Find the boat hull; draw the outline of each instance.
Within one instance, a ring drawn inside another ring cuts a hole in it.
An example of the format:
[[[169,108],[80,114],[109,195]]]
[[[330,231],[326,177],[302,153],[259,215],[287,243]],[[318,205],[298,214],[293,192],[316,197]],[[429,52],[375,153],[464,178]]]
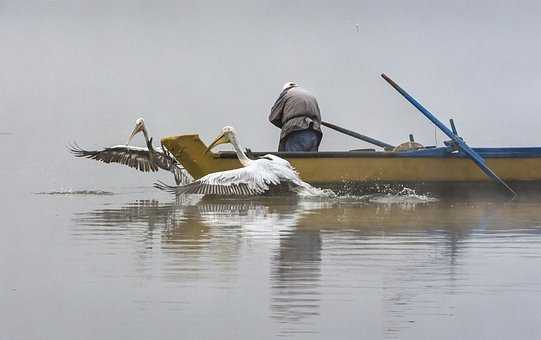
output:
[[[398,187],[402,186],[415,187],[423,187],[463,185],[468,186],[473,184],[485,186],[491,181],[472,161],[459,153],[452,153],[444,148],[435,148],[422,151],[406,152],[385,152],[365,151],[331,152],[272,153],[288,160],[298,171],[303,180],[319,186],[378,188],[385,186]],[[192,176],[197,179],[209,173],[239,168],[241,165],[233,152],[206,153],[206,146],[197,135],[184,135],[163,138],[162,142],[183,165]],[[486,148],[476,150],[482,155],[488,165],[500,178],[513,184],[541,182],[541,148]],[[259,156],[265,153],[253,153],[253,156]]]

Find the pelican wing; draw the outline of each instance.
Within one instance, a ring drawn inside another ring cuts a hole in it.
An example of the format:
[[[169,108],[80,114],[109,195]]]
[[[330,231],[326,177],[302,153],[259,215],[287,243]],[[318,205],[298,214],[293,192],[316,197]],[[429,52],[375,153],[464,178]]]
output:
[[[181,165],[176,159],[170,151],[162,144],[160,148],[156,149],[152,156],[154,161],[160,168],[171,171],[173,174],[177,185],[181,184],[185,184],[189,183],[193,181],[193,179]]]
[[[267,160],[257,160],[252,162],[249,166],[237,169],[213,173],[205,176],[189,184],[181,186],[171,186],[167,185],[162,182],[158,182],[154,186],[159,189],[173,193],[177,195],[184,194],[205,194],[228,195],[254,195],[261,194],[269,190],[270,186],[280,184],[280,177],[273,172],[268,170],[266,166]]]
[[[84,150],[74,143],[69,149],[76,157],[82,157],[92,159],[106,163],[117,163],[126,165],[144,172],[152,171],[153,172],[158,171],[158,167],[151,159],[150,152],[145,148],[123,145],[119,145],[105,148],[101,150]]]
[[[245,184],[232,184],[228,186],[224,186],[208,184],[203,184],[197,181],[190,183],[186,185],[177,186],[173,186],[165,184],[164,182],[159,181],[153,185],[154,187],[167,192],[172,193],[176,195],[189,194],[205,194],[228,195],[242,195],[244,196],[257,195],[261,193],[251,189]]]

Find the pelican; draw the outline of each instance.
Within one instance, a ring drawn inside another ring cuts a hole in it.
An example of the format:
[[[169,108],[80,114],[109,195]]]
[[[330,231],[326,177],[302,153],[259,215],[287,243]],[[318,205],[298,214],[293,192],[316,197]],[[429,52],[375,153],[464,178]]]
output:
[[[206,152],[210,151],[214,147],[220,144],[229,143],[233,145],[237,156],[242,166],[241,168],[219,172],[209,174],[193,182],[186,185],[176,186],[170,186],[162,182],[154,183],[156,188],[173,193],[177,195],[186,194],[245,195],[258,195],[267,192],[274,187],[284,185],[288,186],[290,190],[299,193],[304,190],[310,192],[323,192],[302,181],[295,169],[291,166],[289,162],[272,154],[268,154],[258,159],[253,160],[248,158],[243,148],[240,143],[236,132],[233,127],[227,126],[222,129],[222,133],[211,143]]]
[[[173,173],[176,184],[188,183],[190,179],[184,169],[180,164],[162,144],[160,149],[155,149],[152,144],[152,137],[149,137],[143,118],[138,118],[134,129],[128,139],[126,145],[118,145],[105,148],[101,150],[85,150],[81,148],[75,143],[68,149],[77,157],[83,157],[107,163],[120,163],[144,172],[155,172],[161,169],[169,171]],[[132,146],[128,144],[139,132],[143,132],[147,148]]]

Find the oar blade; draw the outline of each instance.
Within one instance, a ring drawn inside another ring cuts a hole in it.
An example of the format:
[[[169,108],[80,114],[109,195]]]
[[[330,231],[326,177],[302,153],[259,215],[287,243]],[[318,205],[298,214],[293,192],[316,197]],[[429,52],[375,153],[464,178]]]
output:
[[[459,144],[459,148],[472,159],[472,160],[487,176],[491,178],[505,188],[508,192],[512,194],[514,199],[518,197],[518,194],[504,181],[491,170],[486,164],[483,158],[478,155],[475,151],[468,147],[464,148]]]

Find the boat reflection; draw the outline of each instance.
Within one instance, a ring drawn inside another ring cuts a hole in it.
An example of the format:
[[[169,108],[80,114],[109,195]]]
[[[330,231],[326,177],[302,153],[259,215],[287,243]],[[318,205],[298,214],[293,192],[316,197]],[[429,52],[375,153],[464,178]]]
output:
[[[115,245],[115,236],[120,244],[132,239],[143,272],[155,272],[152,258],[160,255],[160,277],[165,281],[185,287],[195,285],[209,289],[237,286],[249,279],[258,282],[269,282],[271,315],[283,335],[316,331],[321,316],[322,299],[335,299],[350,307],[350,313],[358,312],[360,292],[378,287],[382,290],[381,309],[384,315],[384,336],[392,337],[416,322],[412,310],[428,313],[453,313],[453,306],[442,307],[437,301],[422,298],[428,294],[452,293],[465,287],[459,283],[466,278],[464,253],[474,246],[508,247],[513,239],[530,235],[539,236],[541,221],[537,203],[496,203],[486,202],[468,203],[444,201],[397,204],[383,204],[364,199],[347,198],[302,200],[292,197],[264,197],[250,200],[210,199],[193,196],[178,202],[160,202],[153,200],[138,200],[117,208],[107,207],[75,215],[74,234],[80,238],[107,240],[109,245]]]

